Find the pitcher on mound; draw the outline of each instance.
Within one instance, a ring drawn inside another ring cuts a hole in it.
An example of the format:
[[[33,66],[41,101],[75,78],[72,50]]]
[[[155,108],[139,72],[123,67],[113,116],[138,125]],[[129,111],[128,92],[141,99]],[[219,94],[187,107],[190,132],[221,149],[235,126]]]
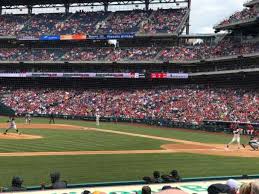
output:
[[[237,142],[238,146],[238,149],[240,149],[240,136],[243,130],[242,128],[237,128],[237,129],[233,131],[233,137],[231,141],[227,144],[227,148],[229,148],[229,145],[235,142]]]
[[[7,122],[9,123],[9,127],[7,128],[3,134],[7,134],[7,132],[11,129],[17,130],[16,131],[20,136],[21,134],[17,128],[16,123],[14,118],[10,118]]]

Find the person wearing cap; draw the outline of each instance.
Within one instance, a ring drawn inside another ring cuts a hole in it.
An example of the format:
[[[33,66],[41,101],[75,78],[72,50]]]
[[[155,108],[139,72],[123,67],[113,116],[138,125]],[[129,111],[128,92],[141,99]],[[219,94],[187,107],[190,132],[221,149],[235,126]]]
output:
[[[64,181],[60,181],[60,173],[58,172],[54,172],[50,174],[51,182],[52,183],[50,187],[52,189],[60,189],[65,188],[67,187],[67,183]]]
[[[172,170],[170,174],[171,175],[162,175],[162,179],[166,182],[180,182],[181,180],[181,178],[177,170]]]
[[[25,191],[26,189],[26,188],[22,186],[23,180],[22,178],[18,176],[14,176],[12,180],[12,184],[11,188],[8,189],[8,191]]]
[[[160,172],[158,171],[154,171],[153,174],[152,182],[155,183],[162,183],[163,181],[160,175]]]
[[[237,181],[233,179],[229,179],[229,181],[228,179],[226,184],[230,187],[230,193],[233,194],[237,194],[239,187],[239,185]]]
[[[143,180],[147,182],[148,183],[162,183],[163,181],[163,180],[160,175],[160,172],[158,171],[154,171],[153,173],[153,177],[146,177],[148,176],[143,177]]]
[[[207,190],[208,192],[208,194],[220,194],[222,193],[231,194],[231,190],[229,186],[227,184],[223,184],[217,183],[215,184],[213,184],[209,186]]]
[[[227,148],[229,148],[230,145],[236,141],[238,145],[238,149],[240,149],[240,136],[243,130],[242,128],[238,127],[237,129],[233,131],[233,137],[231,141],[227,144]]]

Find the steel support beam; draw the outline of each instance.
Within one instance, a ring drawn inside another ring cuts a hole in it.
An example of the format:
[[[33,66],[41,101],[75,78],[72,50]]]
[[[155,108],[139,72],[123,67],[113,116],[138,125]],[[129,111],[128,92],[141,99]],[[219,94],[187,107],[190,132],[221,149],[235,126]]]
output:
[[[145,0],[145,9],[146,11],[149,10],[149,6],[150,2],[149,0]]]
[[[28,13],[30,15],[32,15],[32,10],[33,6],[31,5],[27,5]]]
[[[103,4],[104,6],[104,11],[107,12],[108,12],[109,3],[108,0],[104,0]]]
[[[69,3],[65,3],[64,5],[65,9],[65,13],[68,14],[69,13],[70,5]]]

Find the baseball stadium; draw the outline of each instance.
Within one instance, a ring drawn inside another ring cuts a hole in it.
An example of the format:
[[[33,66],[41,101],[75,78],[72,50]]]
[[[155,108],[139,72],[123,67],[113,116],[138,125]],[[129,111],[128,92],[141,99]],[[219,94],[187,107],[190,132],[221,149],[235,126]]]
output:
[[[233,194],[259,194],[259,21],[259,0],[245,1],[241,10],[235,12],[214,24],[213,33],[193,33],[191,20],[193,8],[191,0],[15,0],[0,0],[0,171],[0,193],[66,194],[208,194],[228,193]]]

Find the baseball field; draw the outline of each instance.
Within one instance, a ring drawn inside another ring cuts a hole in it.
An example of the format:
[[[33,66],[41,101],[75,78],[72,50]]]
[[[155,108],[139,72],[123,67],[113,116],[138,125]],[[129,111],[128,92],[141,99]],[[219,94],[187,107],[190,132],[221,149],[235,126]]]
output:
[[[15,134],[15,130],[6,135],[0,134],[0,186],[6,186],[10,185],[11,179],[15,174],[23,177],[25,186],[38,185],[41,183],[49,183],[49,173],[53,171],[57,171],[61,172],[62,179],[72,183],[99,182],[111,181],[140,180],[144,176],[151,175],[154,170],[158,170],[162,172],[167,173],[173,169],[177,169],[183,177],[220,176],[229,175],[258,174],[259,156],[259,151],[252,151],[249,147],[243,148],[238,150],[236,144],[226,150],[225,145],[233,136],[221,133],[212,133],[195,130],[161,128],[153,126],[130,124],[102,123],[97,127],[94,122],[89,122],[69,120],[56,120],[56,124],[48,124],[48,119],[33,119],[32,124],[24,124],[24,118],[16,120],[18,129],[23,133],[21,135]],[[6,118],[0,118],[2,133],[7,126]],[[247,143],[248,137],[241,137],[243,143]]]

